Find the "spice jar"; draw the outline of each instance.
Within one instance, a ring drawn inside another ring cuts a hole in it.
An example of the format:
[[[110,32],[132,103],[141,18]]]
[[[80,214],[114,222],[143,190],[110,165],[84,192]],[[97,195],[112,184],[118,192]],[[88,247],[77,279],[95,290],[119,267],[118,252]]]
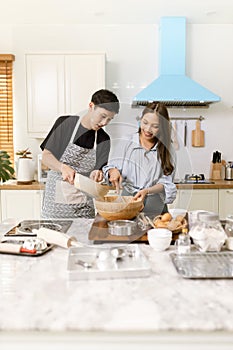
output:
[[[187,228],[183,228],[185,229],[182,229],[182,233],[180,234],[178,239],[176,241],[177,253],[180,254],[186,254],[190,252],[191,248],[191,241],[188,233],[188,229]]]
[[[198,220],[191,228],[189,233],[192,238],[195,245],[201,252],[212,251],[220,251],[227,237],[225,232],[219,220],[219,216],[217,214],[210,212],[200,212],[198,215]]]

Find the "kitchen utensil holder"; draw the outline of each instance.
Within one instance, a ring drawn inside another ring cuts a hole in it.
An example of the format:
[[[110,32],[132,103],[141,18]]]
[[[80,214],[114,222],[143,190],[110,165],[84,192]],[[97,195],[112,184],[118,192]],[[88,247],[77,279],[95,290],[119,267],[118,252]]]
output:
[[[210,179],[215,180],[221,180],[222,178],[222,171],[223,161],[220,163],[215,163],[211,162],[210,167]]]

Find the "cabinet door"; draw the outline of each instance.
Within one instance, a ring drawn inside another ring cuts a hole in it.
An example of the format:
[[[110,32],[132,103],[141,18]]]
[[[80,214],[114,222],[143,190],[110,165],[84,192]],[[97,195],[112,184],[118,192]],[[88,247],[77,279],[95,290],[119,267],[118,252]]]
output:
[[[225,219],[227,215],[232,214],[233,214],[233,189],[219,189],[219,213],[220,219]]]
[[[65,104],[66,114],[82,114],[87,111],[90,100],[93,93],[98,90],[105,88],[105,55],[101,53],[97,54],[92,54],[65,55]]]
[[[179,189],[177,193],[177,197],[173,204],[168,207],[179,208],[183,208],[189,210],[187,211],[196,210],[205,210],[214,212],[218,213],[218,190],[216,189],[206,189],[202,190],[198,189],[193,190]]]
[[[27,103],[28,125],[28,131],[31,136],[38,137],[44,137],[52,126],[57,117],[65,113],[64,96],[65,87],[64,74],[64,55],[30,54],[26,56],[26,65],[27,87]]]
[[[2,216],[2,220],[11,218],[22,219],[40,219],[41,215],[41,205],[42,201],[43,191],[35,190],[1,190],[1,196]]]
[[[105,54],[101,53],[82,53],[78,54],[26,54],[27,93],[28,130],[30,137],[44,138],[52,126],[54,122],[59,116],[67,114],[82,114],[81,112],[86,111],[92,94],[96,91],[105,87]]]

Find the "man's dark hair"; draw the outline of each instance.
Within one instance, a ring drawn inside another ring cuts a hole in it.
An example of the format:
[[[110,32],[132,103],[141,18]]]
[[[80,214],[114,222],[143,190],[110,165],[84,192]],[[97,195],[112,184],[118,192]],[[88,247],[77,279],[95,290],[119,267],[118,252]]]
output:
[[[94,105],[105,109],[109,111],[114,112],[117,114],[119,111],[120,106],[119,101],[117,97],[114,93],[110,91],[105,89],[102,89],[97,91],[92,95],[91,102],[95,103],[94,104]]]

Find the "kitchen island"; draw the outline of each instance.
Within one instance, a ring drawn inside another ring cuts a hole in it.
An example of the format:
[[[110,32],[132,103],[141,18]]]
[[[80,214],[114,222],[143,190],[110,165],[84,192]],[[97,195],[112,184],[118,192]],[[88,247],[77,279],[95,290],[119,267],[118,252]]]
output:
[[[166,252],[155,252],[149,245],[141,244],[143,251],[151,263],[152,271],[150,277],[122,279],[91,280],[69,280],[67,269],[68,250],[59,247],[55,247],[44,255],[39,257],[30,257],[0,254],[0,339],[1,349],[43,349],[101,349],[165,349],[233,349],[233,343],[233,279],[225,280],[198,280],[184,279],[178,275],[168,255],[173,251],[172,245]],[[83,219],[75,219],[67,233],[74,236],[83,243],[90,243],[87,238],[93,220]],[[15,225],[15,220],[9,219],[1,223],[0,230],[2,234]]]

